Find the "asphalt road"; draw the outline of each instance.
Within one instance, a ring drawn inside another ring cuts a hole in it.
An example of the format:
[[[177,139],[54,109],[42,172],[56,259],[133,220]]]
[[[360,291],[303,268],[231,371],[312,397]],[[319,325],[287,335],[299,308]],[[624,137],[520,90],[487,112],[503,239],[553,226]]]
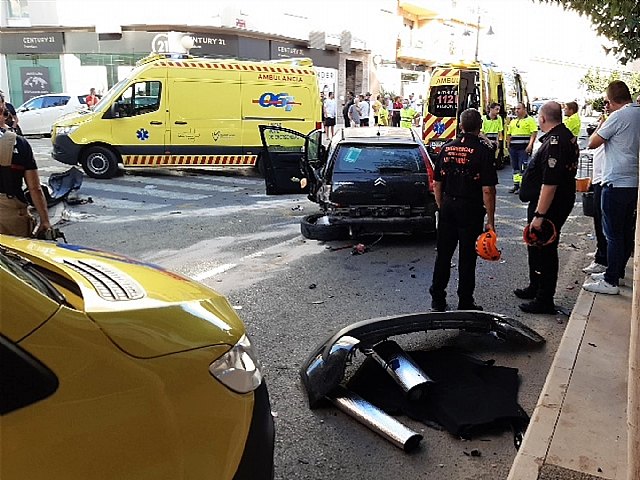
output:
[[[110,180],[98,181],[85,177],[79,196],[93,201],[54,212],[55,218],[66,218],[63,228],[69,242],[106,249],[153,262],[196,279],[227,295],[245,322],[262,359],[276,420],[276,479],[368,478],[373,479],[414,478],[453,480],[506,478],[515,454],[512,432],[496,432],[467,442],[405,418],[400,420],[421,432],[425,437],[418,451],[408,455],[333,408],[310,411],[300,387],[298,369],[311,350],[335,330],[363,319],[429,310],[428,292],[435,255],[434,239],[397,236],[363,239],[370,246],[364,255],[351,255],[352,241],[322,243],[303,239],[298,228],[301,216],[316,211],[316,206],[301,196],[266,197],[260,177],[230,173],[157,171],[135,172]],[[518,368],[521,376],[520,403],[527,412],[532,413],[566,324],[567,316],[531,315],[520,312],[512,289],[527,284],[526,250],[521,240],[526,207],[510,193],[510,169],[499,172],[497,228],[503,260],[494,263],[478,261],[476,301],[487,310],[503,313],[523,321],[548,340],[543,349],[523,350],[488,337],[455,332],[417,333],[397,340],[408,349],[431,349],[445,344],[465,348],[481,359],[495,359],[496,364]],[[560,247],[560,274],[555,302],[570,312],[584,277],[579,269],[591,261],[585,255],[594,249],[591,220],[584,216],[579,202],[563,231]],[[68,168],[49,159],[49,139],[31,139],[43,176]],[[453,265],[449,295],[454,305],[457,270]],[[472,449],[479,449],[481,457],[467,456]]]

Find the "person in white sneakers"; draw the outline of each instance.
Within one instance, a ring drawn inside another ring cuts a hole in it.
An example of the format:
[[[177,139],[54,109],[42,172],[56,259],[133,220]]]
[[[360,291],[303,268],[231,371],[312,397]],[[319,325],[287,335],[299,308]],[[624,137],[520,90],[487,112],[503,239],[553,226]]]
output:
[[[624,272],[632,251],[634,243],[635,212],[638,197],[640,142],[640,105],[633,102],[628,86],[623,82],[618,80],[610,83],[606,90],[606,101],[612,113],[606,121],[599,126],[589,139],[589,148],[597,148],[604,143],[605,155],[602,167],[602,210],[604,231],[607,241],[607,270],[583,284],[583,289],[591,292],[615,295],[619,293],[619,280],[624,277]]]
[[[596,250],[594,253],[594,260],[586,267],[581,270],[585,273],[591,275],[605,272],[607,264],[607,244],[602,225],[602,211],[601,204],[602,182],[602,163],[605,155],[604,144],[594,150],[592,163],[593,167],[592,174],[592,182],[594,209],[593,216],[594,230],[596,238]],[[606,120],[609,112],[605,105],[603,113],[599,120],[600,125]]]

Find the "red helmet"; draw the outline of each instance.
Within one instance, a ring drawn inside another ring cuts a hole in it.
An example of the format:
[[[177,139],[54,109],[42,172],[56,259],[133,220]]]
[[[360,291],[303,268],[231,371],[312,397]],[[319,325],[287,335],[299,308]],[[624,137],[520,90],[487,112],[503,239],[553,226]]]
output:
[[[550,244],[556,240],[557,236],[557,231],[555,225],[550,220],[543,218],[541,226],[539,230],[535,229],[530,229],[530,223],[525,227],[523,233],[523,241],[529,246],[533,246],[542,247]]]
[[[490,229],[479,235],[475,243],[477,255],[485,260],[494,261],[500,260],[501,252],[497,247],[497,235],[493,229]]]

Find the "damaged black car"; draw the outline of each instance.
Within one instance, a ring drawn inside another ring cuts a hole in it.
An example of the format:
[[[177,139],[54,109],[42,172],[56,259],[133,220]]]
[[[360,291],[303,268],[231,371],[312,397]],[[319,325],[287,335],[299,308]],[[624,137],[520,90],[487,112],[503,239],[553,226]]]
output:
[[[260,125],[260,132],[264,148],[261,159],[268,195],[306,193],[308,198],[319,205],[320,213],[305,216],[301,223],[301,232],[306,238],[327,241],[336,240],[371,233],[403,232],[423,235],[435,232],[437,208],[433,191],[433,164],[417,131],[405,128],[383,127],[345,128],[338,130],[327,147],[323,144],[322,131],[316,130],[307,135],[283,127]]]

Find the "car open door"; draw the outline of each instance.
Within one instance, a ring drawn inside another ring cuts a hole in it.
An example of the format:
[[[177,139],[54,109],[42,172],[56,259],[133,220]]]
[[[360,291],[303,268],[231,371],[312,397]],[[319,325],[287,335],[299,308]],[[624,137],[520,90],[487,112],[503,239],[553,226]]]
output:
[[[313,190],[317,183],[315,168],[322,163],[324,155],[324,148],[322,144],[322,130],[316,130],[307,135],[293,130],[277,126],[261,125],[259,126],[263,150],[261,156],[264,167],[266,190],[267,195],[275,195],[297,193],[306,193]]]

